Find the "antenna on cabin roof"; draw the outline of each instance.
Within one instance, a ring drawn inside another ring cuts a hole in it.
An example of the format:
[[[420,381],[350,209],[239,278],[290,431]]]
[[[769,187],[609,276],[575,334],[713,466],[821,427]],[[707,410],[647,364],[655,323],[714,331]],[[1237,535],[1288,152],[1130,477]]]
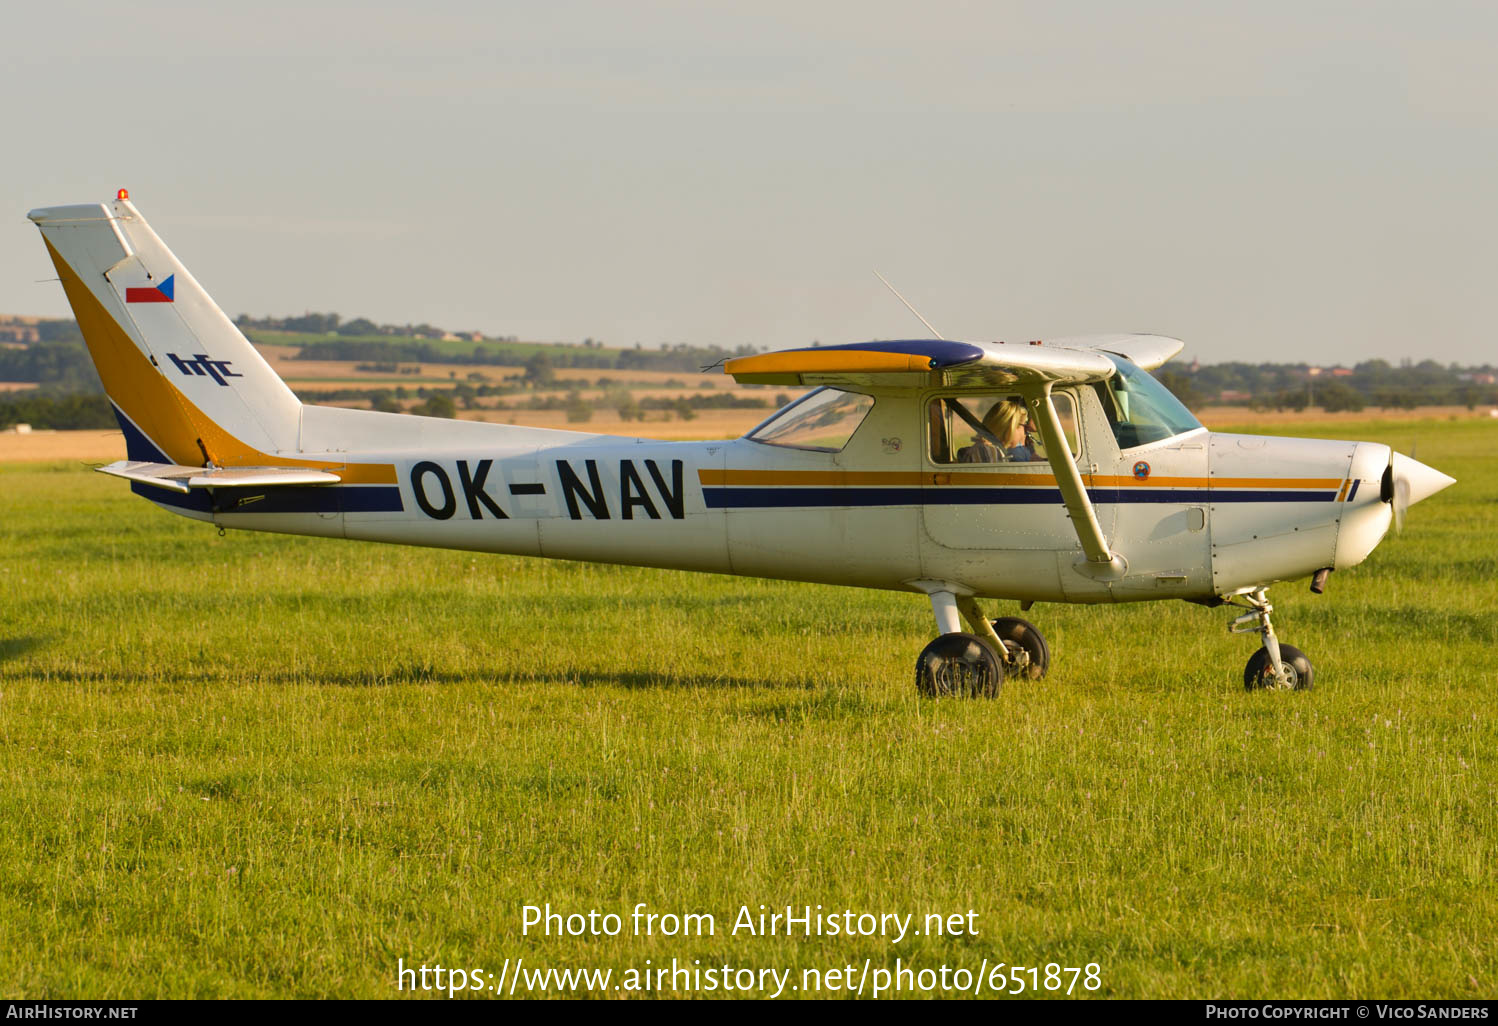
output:
[[[944,336],[933,327],[930,322],[920,314],[912,304],[908,302],[881,273],[876,270],[872,271],[879,279],[910,311],[913,315],[917,317],[936,339],[946,340]]]

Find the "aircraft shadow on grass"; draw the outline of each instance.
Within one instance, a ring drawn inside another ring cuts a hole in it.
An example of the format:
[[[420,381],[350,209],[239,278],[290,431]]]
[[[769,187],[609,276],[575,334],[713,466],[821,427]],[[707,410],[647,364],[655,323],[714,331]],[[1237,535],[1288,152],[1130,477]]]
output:
[[[382,670],[367,670],[331,673],[275,671],[247,674],[229,680],[190,669],[179,674],[159,673],[132,678],[111,670],[95,669],[40,670],[35,675],[59,683],[102,684],[127,684],[140,681],[199,683],[241,683],[280,686],[307,685],[348,688],[376,688],[415,684],[450,686],[469,683],[490,684],[542,684],[577,687],[615,686],[631,690],[809,688],[811,684],[787,684],[784,680],[760,677],[701,674],[667,675],[658,670],[582,671],[564,668],[546,672],[541,671],[491,676],[479,673],[438,670],[425,666],[411,665]],[[0,662],[23,655],[31,649],[19,647],[22,641],[39,644],[47,639],[21,639],[0,642]]]
[[[21,636],[9,638],[0,638],[0,662],[7,662],[20,658],[45,645],[50,639],[44,636]]]

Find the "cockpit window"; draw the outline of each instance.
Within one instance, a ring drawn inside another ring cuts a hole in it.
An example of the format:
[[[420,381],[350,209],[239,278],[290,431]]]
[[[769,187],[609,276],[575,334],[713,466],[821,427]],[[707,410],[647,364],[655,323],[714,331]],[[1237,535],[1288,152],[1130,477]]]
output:
[[[874,401],[869,395],[822,387],[785,408],[749,433],[748,438],[753,441],[790,448],[827,452],[840,452],[872,408]]]
[[[1128,360],[1106,354],[1117,369],[1117,373],[1105,381],[1093,383],[1120,449],[1127,449],[1155,442],[1190,431],[1202,429],[1202,425],[1187,408],[1150,374]]]
[[[932,461],[939,464],[966,463],[1042,462],[1047,460],[1045,444],[1021,395],[980,395],[964,394],[934,398],[928,405],[929,447]],[[1054,392],[1052,401],[1069,447],[1074,455],[1078,452],[1076,422],[1071,397],[1064,392]]]

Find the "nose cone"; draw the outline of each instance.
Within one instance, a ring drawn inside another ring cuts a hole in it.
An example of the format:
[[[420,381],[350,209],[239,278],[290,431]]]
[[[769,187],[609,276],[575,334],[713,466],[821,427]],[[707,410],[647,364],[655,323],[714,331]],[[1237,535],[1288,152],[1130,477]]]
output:
[[[1394,453],[1391,459],[1392,478],[1396,488],[1405,494],[1399,496],[1403,501],[1403,505],[1411,505],[1431,496],[1455,483],[1455,479],[1402,454]]]

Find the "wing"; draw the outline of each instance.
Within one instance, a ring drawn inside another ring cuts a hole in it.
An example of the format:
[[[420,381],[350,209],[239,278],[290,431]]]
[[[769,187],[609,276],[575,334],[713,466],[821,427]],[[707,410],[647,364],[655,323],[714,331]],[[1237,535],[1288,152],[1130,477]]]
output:
[[[96,469],[103,473],[185,494],[199,488],[254,488],[278,485],[326,485],[339,483],[340,477],[333,473],[302,468],[254,467],[210,468],[181,466],[160,463],[120,461]]]
[[[938,340],[908,340],[798,349],[731,359],[724,370],[741,383],[872,386],[916,389],[937,386],[1016,386],[1031,396],[1031,405],[1047,447],[1054,476],[1085,556],[1078,569],[1090,576],[1109,580],[1127,572],[1127,560],[1109,548],[1045,386],[1102,381],[1117,373],[1112,356],[1127,358],[1147,370],[1160,366],[1184,347],[1179,340],[1153,335],[1097,335],[1016,344]]]
[[[1146,369],[1157,367],[1183,348],[1181,341],[1153,335],[1101,335],[1022,343],[915,340],[887,341],[787,350],[727,360],[724,371],[741,383],[815,386],[845,384],[919,388],[937,386],[1005,386],[1029,383],[1078,383],[1108,379],[1116,370],[1105,352],[1127,357]]]

